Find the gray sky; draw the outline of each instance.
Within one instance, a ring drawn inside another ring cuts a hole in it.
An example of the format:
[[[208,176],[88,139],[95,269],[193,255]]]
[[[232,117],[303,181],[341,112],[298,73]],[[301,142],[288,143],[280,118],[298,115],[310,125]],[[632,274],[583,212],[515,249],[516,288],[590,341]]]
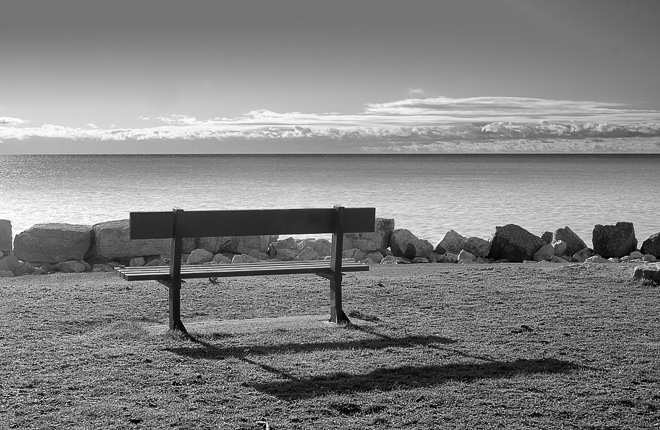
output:
[[[291,140],[323,138],[318,148],[329,148],[338,139],[327,130],[356,131],[379,129],[389,137],[392,128],[502,121],[515,123],[585,121],[614,124],[660,123],[660,24],[660,1],[656,0],[366,0],[172,1],[168,0],[60,1],[6,0],[0,18],[0,153],[69,147],[84,152],[139,146],[145,151],[160,151],[159,141],[184,138],[192,142],[211,139],[226,153],[260,139],[278,138],[283,152]]]

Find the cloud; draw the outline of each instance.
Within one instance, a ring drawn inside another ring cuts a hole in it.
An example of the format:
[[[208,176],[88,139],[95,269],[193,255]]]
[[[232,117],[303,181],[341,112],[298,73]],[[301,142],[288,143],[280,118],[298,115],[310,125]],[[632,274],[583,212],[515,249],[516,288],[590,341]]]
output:
[[[15,126],[25,124],[27,123],[27,121],[16,118],[8,117],[0,117],[0,125],[6,125]]]
[[[423,89],[419,88],[411,88],[413,89],[409,89],[408,92],[409,96],[418,96],[424,94],[425,92]]]
[[[435,97],[431,98],[412,98],[382,103],[367,104],[362,112],[352,114],[287,112],[281,113],[263,109],[254,110],[234,118],[213,118],[201,119],[183,114],[154,117],[139,117],[146,126],[135,128],[98,128],[89,123],[85,129],[52,124],[37,126],[16,118],[0,118],[0,139],[26,140],[33,138],[45,138],[102,141],[223,140],[244,140],[285,141],[295,140],[352,142],[354,148],[369,148],[406,147],[430,150],[448,145],[464,145],[468,142],[484,142],[528,140],[546,141],[600,139],[643,138],[660,137],[660,111],[635,109],[619,104],[587,101],[554,100],[511,97],[482,97],[460,98]]]

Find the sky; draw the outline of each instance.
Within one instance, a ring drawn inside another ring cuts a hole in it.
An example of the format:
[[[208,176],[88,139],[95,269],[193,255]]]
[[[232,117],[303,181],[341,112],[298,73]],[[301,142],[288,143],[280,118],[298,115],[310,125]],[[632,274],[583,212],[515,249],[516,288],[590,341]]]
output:
[[[569,152],[660,152],[660,0],[240,0],[129,0],[5,0],[0,17],[0,154],[19,153],[235,153],[490,152]]]

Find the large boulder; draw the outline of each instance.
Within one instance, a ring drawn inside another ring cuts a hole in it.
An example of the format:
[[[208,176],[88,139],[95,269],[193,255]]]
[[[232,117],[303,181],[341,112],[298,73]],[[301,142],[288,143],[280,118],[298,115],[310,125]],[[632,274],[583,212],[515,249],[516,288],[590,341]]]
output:
[[[519,226],[514,224],[509,224],[504,226],[497,226],[495,232],[490,239],[491,247],[488,257],[497,260],[507,260],[513,262],[521,262],[527,260],[532,260],[534,255],[545,243],[542,239]]]
[[[592,240],[594,253],[600,255],[605,258],[616,257],[622,257],[627,255],[636,250],[638,242],[636,238],[633,224],[628,222],[619,222],[615,225],[602,225],[598,224],[594,227]]]
[[[57,223],[50,224],[37,224],[17,235],[14,242],[14,253],[20,260],[32,262],[39,262],[56,263],[71,260],[81,260],[90,255],[91,248],[92,226]]]
[[[660,263],[649,263],[639,266],[635,267],[633,275],[635,279],[647,280],[655,283],[660,285]]]
[[[223,251],[227,251],[239,254],[248,254],[253,250],[264,253],[267,253],[270,243],[274,242],[278,240],[278,236],[263,235],[261,236],[241,236],[233,237],[231,241],[228,245],[227,249],[223,249]]]
[[[534,253],[533,258],[534,261],[551,261],[555,255],[555,251],[554,247],[550,244],[544,244],[538,251]]]
[[[318,258],[322,258],[331,255],[332,245],[330,241],[326,239],[305,239],[296,244],[298,250],[299,250],[302,254],[304,250],[306,254],[310,254],[307,248],[309,248],[315,252],[318,256]],[[307,259],[312,259],[310,258],[304,258]]]
[[[641,249],[640,249],[643,254],[649,254],[655,256],[656,258],[660,258],[660,233],[656,233],[651,236],[643,242]]]
[[[441,248],[450,253],[457,254],[462,250],[467,240],[467,239],[455,231],[450,229],[445,235],[439,244],[437,248]]]
[[[13,238],[12,233],[12,226],[9,220],[0,219],[0,253],[7,255],[12,251],[12,242]]]
[[[394,229],[395,223],[394,219],[376,218],[374,232],[354,233],[346,233],[344,236],[343,250],[348,250],[356,248],[367,253],[386,249],[389,245],[390,239]]]
[[[297,261],[316,260],[320,259],[321,257],[318,252],[317,252],[310,246],[306,246],[301,249],[299,253],[299,254],[293,259]]]
[[[202,264],[207,263],[212,261],[214,254],[204,249],[196,249],[191,252],[186,261],[187,264]]]
[[[224,236],[222,237],[206,237],[200,238],[195,241],[195,249],[203,249],[214,254],[230,251],[231,245],[233,238]]]
[[[31,264],[20,261],[13,253],[5,257],[0,258],[0,271],[5,272],[9,272],[17,276],[35,273],[35,270]]]
[[[463,249],[476,257],[486,258],[489,255],[491,243],[487,240],[476,237],[469,237],[465,242]]]
[[[281,257],[282,255],[286,255],[287,259],[293,259],[287,257],[290,257],[292,253],[298,252],[298,243],[293,237],[288,237],[288,238],[271,242],[267,252],[270,257],[284,259],[286,259]]]
[[[407,258],[411,260],[415,258],[428,258],[433,250],[433,246],[430,242],[418,238],[408,230],[404,229],[398,229],[393,231],[390,240],[390,248],[394,256]]]
[[[560,241],[564,242],[566,246],[564,253],[567,255],[572,255],[588,247],[587,246],[584,241],[567,226],[566,227],[555,230],[552,241],[553,244]]]
[[[83,261],[78,261],[73,260],[69,261],[61,262],[52,267],[53,270],[62,272],[63,273],[82,273],[92,269]]]
[[[136,257],[155,255],[168,255],[170,252],[171,239],[145,239],[131,240],[129,220],[118,220],[100,223],[93,226],[95,249],[96,255],[103,257],[109,260],[128,259]]]

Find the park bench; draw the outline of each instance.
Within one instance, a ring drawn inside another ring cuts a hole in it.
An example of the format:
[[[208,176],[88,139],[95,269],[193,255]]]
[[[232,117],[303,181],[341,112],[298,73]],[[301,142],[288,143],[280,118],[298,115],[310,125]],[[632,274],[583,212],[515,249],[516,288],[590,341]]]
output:
[[[343,235],[347,233],[373,232],[375,224],[375,208],[346,208],[337,205],[331,209],[286,209],[252,210],[190,211],[175,209],[170,212],[130,212],[130,239],[171,239],[169,266],[149,266],[116,268],[120,275],[128,281],[139,281],[156,280],[169,288],[169,329],[186,332],[180,317],[180,292],[183,279],[298,274],[315,274],[330,280],[330,321],[337,323],[351,323],[342,308],[342,272],[368,271],[370,266],[350,261],[342,261]],[[333,233],[330,260],[298,261],[263,261],[256,263],[182,265],[182,238],[272,235],[279,234],[300,235]]]

